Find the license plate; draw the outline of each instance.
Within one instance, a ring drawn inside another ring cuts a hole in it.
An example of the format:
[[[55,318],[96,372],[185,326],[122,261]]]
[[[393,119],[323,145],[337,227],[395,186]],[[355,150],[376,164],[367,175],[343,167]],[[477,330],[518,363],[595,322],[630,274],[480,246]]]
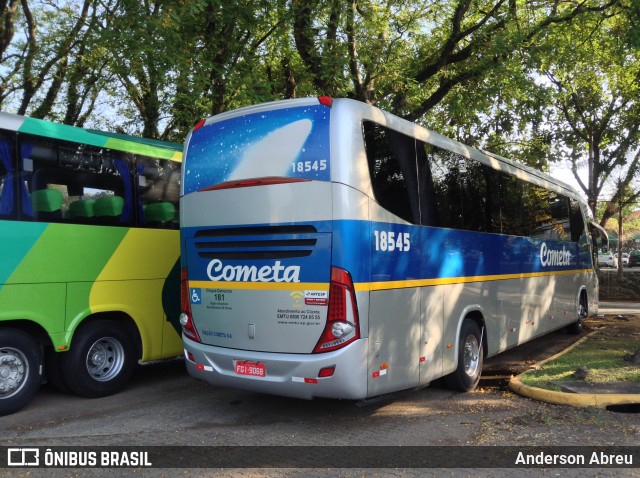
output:
[[[246,361],[235,361],[235,370],[236,374],[260,377],[266,377],[266,368],[265,364],[261,363],[252,362]]]

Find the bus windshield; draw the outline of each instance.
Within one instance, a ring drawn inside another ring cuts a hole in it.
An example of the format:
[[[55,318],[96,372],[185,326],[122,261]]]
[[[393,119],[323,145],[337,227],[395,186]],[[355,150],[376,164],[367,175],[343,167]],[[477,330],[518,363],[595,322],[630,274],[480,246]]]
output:
[[[322,180],[329,180],[329,108],[320,105],[278,109],[250,114],[209,123],[192,133],[188,146],[189,168],[185,171],[184,190],[186,194],[227,181],[270,176]]]

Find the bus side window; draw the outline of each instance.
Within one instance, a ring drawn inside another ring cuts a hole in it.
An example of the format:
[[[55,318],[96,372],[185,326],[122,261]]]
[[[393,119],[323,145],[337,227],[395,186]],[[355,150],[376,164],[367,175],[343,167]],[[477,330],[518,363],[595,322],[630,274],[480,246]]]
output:
[[[374,195],[379,204],[384,208],[405,220],[411,223],[418,224],[420,220],[417,172],[415,145],[415,139],[372,122],[364,121],[363,128],[365,147]]]
[[[419,174],[420,204],[421,224],[426,226],[441,227],[441,222],[438,205],[438,201],[436,188],[428,156],[434,146],[421,142],[417,142],[416,152]]]
[[[553,226],[552,226],[554,237],[551,238],[564,241],[568,241],[571,237],[569,207],[569,201],[567,197],[551,191],[550,196],[550,207]]]
[[[588,235],[579,202],[574,199],[570,199],[570,220],[571,240],[581,245],[588,247],[589,241]]]
[[[437,227],[454,228],[482,232],[494,232],[499,226],[499,204],[497,204],[498,180],[495,170],[479,163],[472,161],[457,153],[427,143],[417,142],[417,153],[420,175],[420,185],[422,224]]]
[[[505,173],[501,173],[499,187],[500,211],[500,223],[498,232],[504,234],[522,236],[528,236],[529,232],[528,228],[525,224],[527,211],[525,211],[524,202],[524,197],[523,182],[519,180],[515,177]]]
[[[178,216],[178,202],[180,185],[179,180],[179,163],[162,159],[138,157],[136,170],[138,224],[145,227],[178,229],[179,225]]]
[[[127,161],[113,156],[112,151],[80,143],[46,140],[34,137],[25,136],[20,146],[21,158],[20,164],[25,187],[29,192],[27,198],[22,201],[22,212],[25,219],[83,224],[128,225],[133,217],[131,178]]]
[[[8,137],[0,136],[0,218],[12,218],[15,213],[15,186],[16,182],[15,167],[12,150],[11,143]]]

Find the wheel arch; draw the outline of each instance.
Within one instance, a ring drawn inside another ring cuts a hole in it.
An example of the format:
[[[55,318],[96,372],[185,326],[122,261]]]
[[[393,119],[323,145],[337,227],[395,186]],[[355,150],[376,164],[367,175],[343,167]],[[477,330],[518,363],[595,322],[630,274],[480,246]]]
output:
[[[13,320],[5,320],[0,323],[0,328],[10,328],[22,331],[32,337],[40,347],[43,354],[48,350],[53,348],[53,343],[46,329],[40,323],[25,319],[15,319]]]
[[[481,331],[482,337],[482,344],[484,356],[486,357],[488,352],[488,335],[486,327],[486,322],[484,314],[479,310],[475,310],[468,313],[465,317],[465,319],[472,320],[477,324]]]
[[[70,347],[73,347],[73,339],[79,330],[97,321],[108,321],[124,329],[134,340],[135,346],[136,358],[139,362],[142,356],[142,341],[139,329],[134,319],[127,313],[120,311],[112,311],[110,312],[97,312],[89,315],[77,323],[71,334],[70,341]]]
[[[580,303],[583,296],[585,297],[585,304],[587,308],[587,317],[589,314],[589,294],[588,294],[586,285],[581,285],[578,290],[576,298],[576,310],[579,312]]]
[[[455,361],[455,365],[457,366],[458,349],[459,339],[462,327],[465,320],[471,320],[475,322],[481,330],[482,336],[482,344],[484,356],[486,357],[488,353],[488,335],[486,329],[486,325],[485,314],[481,306],[476,305],[465,308],[459,319],[456,330],[455,353],[456,360]]]

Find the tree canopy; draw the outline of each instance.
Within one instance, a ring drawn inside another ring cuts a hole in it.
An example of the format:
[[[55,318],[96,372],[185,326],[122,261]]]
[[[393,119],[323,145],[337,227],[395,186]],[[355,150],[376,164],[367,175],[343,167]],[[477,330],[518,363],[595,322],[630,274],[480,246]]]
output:
[[[314,95],[348,97],[367,102],[465,142],[513,157],[544,170],[550,162],[564,162],[572,168],[594,212],[606,183],[615,180],[622,192],[637,201],[640,140],[640,106],[638,102],[640,67],[640,0],[357,0],[0,0],[0,109],[79,126],[88,125],[153,138],[182,141],[196,119],[258,102]],[[604,216],[615,214],[614,200]]]

